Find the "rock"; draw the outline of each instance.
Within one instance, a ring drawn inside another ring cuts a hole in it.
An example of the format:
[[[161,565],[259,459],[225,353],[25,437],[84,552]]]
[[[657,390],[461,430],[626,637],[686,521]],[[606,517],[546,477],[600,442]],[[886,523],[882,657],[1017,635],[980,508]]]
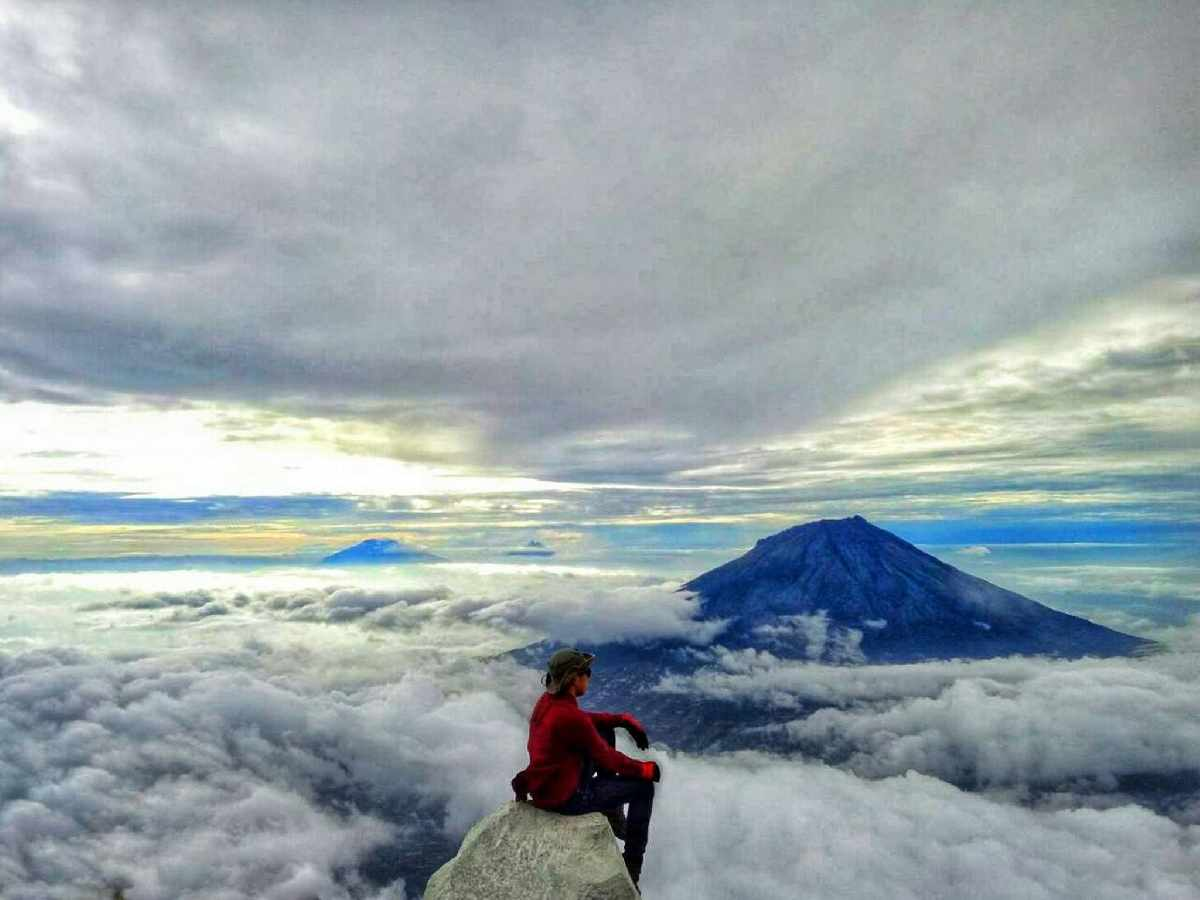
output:
[[[630,878],[607,819],[599,813],[571,817],[544,811],[526,803],[512,801],[475,824],[465,837],[457,855],[431,875],[423,900],[636,900],[640,897]]]

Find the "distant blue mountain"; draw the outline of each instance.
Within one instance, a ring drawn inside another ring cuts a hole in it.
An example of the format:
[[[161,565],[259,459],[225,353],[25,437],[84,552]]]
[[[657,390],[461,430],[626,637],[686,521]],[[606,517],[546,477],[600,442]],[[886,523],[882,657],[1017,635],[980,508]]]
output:
[[[411,547],[390,539],[366,539],[356,544],[325,557],[320,562],[324,565],[377,565],[419,562],[442,561],[442,557]]]
[[[556,551],[549,548],[538,540],[531,539],[527,544],[519,548],[506,551],[505,555],[510,556],[533,557],[547,557],[554,556]]]

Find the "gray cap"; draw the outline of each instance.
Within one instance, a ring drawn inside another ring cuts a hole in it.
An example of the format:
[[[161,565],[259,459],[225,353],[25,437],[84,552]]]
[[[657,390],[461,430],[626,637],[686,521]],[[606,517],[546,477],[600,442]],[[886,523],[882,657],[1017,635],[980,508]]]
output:
[[[565,648],[557,651],[551,656],[548,662],[548,670],[543,680],[549,693],[558,693],[567,682],[580,672],[589,667],[595,656],[572,648]]]

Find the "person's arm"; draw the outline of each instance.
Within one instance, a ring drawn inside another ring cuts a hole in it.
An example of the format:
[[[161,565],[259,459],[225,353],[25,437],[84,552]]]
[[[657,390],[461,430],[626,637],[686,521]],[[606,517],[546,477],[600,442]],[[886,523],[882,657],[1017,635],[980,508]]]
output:
[[[584,711],[597,729],[606,728],[613,729],[619,727],[626,729],[639,749],[647,749],[649,745],[648,737],[644,728],[636,718],[628,713],[609,713]]]
[[[622,726],[621,718],[622,714],[603,712],[584,711],[587,716],[598,729],[604,727],[613,728]]]
[[[571,716],[568,736],[571,743],[588,754],[594,763],[601,768],[630,777],[657,781],[658,767],[656,763],[633,759],[609,746],[598,733],[590,716],[585,713],[578,716]]]

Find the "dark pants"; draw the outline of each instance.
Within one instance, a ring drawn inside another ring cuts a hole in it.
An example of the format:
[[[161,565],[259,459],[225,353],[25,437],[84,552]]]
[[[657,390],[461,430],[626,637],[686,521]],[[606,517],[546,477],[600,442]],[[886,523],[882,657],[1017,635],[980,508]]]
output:
[[[654,783],[647,780],[629,778],[604,770],[597,770],[591,760],[586,760],[578,787],[571,797],[555,811],[568,815],[578,815],[595,812],[605,812],[629,803],[623,856],[632,876],[636,882],[640,871],[647,842],[654,795]],[[610,729],[601,728],[600,733],[611,746],[615,746],[615,733]]]

